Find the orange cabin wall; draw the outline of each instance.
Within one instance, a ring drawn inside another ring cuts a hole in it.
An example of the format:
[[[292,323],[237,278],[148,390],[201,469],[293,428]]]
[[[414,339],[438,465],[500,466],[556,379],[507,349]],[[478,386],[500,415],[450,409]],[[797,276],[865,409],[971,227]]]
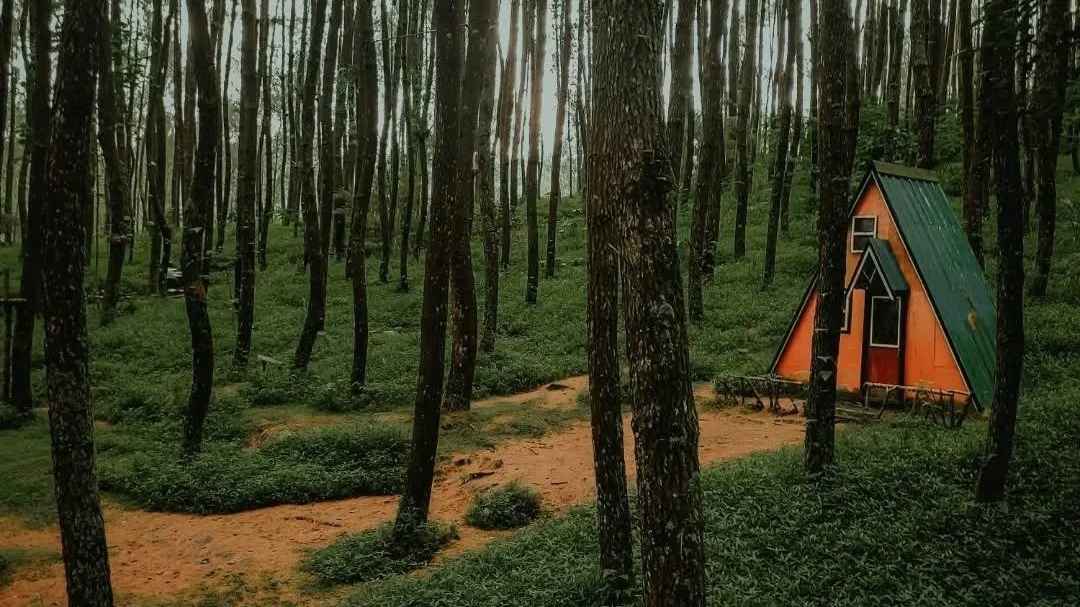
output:
[[[950,346],[911,258],[899,235],[895,222],[876,183],[871,182],[856,205],[854,216],[877,216],[877,237],[889,242],[910,288],[904,302],[906,321],[904,340],[903,381],[905,385],[969,392],[966,381],[952,354]],[[803,382],[809,379],[811,346],[818,293],[814,288],[803,306],[773,372],[783,378]],[[856,392],[861,388],[865,321],[864,314],[865,292],[857,289],[853,294],[850,332],[841,335],[838,379],[838,388]],[[851,221],[849,221],[847,237],[846,283],[850,281],[861,254],[851,252]]]

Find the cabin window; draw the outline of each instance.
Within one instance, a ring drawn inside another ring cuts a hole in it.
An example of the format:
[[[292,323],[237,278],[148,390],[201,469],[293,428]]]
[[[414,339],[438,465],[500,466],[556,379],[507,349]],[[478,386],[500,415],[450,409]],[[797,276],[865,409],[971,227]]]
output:
[[[876,296],[871,299],[871,314],[870,345],[876,347],[899,348],[900,343],[901,315],[901,302],[899,298],[891,299],[887,297]]]
[[[853,253],[860,253],[866,250],[869,239],[877,237],[877,217],[873,216],[853,217],[852,230],[852,240],[851,249]]]

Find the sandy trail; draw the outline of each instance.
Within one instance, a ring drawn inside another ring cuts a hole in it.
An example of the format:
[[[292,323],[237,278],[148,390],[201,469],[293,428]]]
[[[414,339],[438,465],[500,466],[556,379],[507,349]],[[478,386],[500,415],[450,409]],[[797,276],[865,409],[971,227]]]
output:
[[[122,604],[180,594],[204,585],[212,587],[234,574],[297,580],[296,567],[306,551],[327,545],[342,534],[368,529],[393,519],[398,499],[393,496],[374,496],[302,505],[285,505],[228,515],[206,516],[128,510],[107,504],[105,510],[113,584]],[[547,509],[557,512],[595,497],[589,422],[583,421],[543,438],[501,443],[495,449],[455,455],[440,463],[432,498],[432,518],[457,524],[461,538],[446,552],[451,555],[481,546],[504,533],[483,532],[463,524],[463,515],[474,493],[515,479],[540,491]],[[780,418],[764,413],[725,410],[700,413],[702,465],[800,442],[804,426],[799,418]],[[10,584],[0,589],[0,605],[65,605],[63,568],[60,563],[17,574]],[[577,394],[587,387],[587,377],[576,377],[549,384],[531,392],[477,402],[475,408],[510,402],[539,407],[575,407]],[[57,528],[27,529],[16,521],[0,519],[0,548],[9,547],[60,550]],[[634,473],[633,443],[628,417],[625,421],[626,459],[630,474]],[[711,390],[705,385],[696,390],[699,402],[707,398]]]

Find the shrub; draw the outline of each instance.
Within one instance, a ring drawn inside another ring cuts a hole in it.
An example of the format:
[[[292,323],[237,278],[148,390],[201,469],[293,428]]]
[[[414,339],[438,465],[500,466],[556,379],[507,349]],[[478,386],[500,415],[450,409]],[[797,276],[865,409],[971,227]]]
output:
[[[241,395],[253,406],[274,406],[290,403],[301,399],[307,390],[307,382],[293,373],[279,372],[270,374],[261,373],[254,375],[249,383],[241,389]]]
[[[302,564],[302,569],[311,574],[324,584],[342,584],[372,581],[409,572],[427,565],[439,550],[458,538],[455,527],[435,522],[429,522],[416,528],[404,538],[395,538],[393,524],[387,524],[371,530],[343,536],[332,544],[310,554]]]
[[[209,443],[202,454],[189,463],[183,463],[176,449],[154,450],[152,441],[146,443],[147,449],[134,449],[128,453],[104,459],[101,464],[102,488],[122,494],[148,509],[195,513],[225,513],[285,503],[303,503],[365,495],[393,494],[401,489],[408,452],[408,439],[395,428],[377,425],[372,427],[330,428],[287,434],[272,440],[259,449],[248,449],[233,443]]]
[[[24,414],[20,412],[14,407],[5,403],[0,403],[0,430],[7,430],[19,428],[32,419],[33,415]]]
[[[486,530],[497,529],[511,529],[525,526],[537,518],[541,512],[541,497],[533,488],[523,486],[514,481],[506,485],[490,489],[476,495],[466,515],[466,522],[471,526]]]

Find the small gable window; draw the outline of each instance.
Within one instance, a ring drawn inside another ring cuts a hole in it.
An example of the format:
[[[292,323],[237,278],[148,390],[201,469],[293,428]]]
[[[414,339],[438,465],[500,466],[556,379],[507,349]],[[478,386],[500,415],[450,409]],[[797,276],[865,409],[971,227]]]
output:
[[[877,217],[873,216],[857,216],[853,218],[852,227],[852,236],[851,251],[854,253],[861,253],[867,248],[869,239],[877,237]]]

